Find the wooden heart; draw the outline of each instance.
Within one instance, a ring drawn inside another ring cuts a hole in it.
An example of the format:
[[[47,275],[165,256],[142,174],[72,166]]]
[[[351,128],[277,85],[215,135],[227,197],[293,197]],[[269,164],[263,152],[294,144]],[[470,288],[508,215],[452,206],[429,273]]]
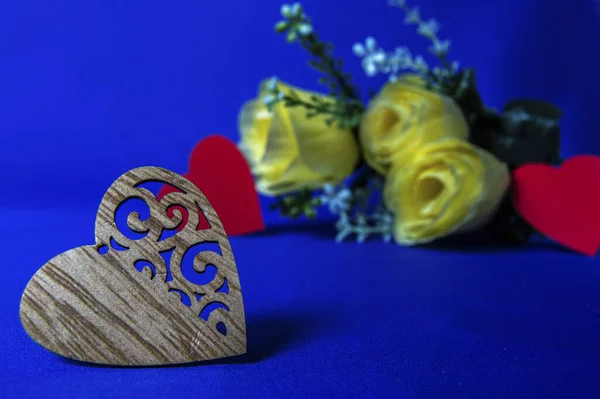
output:
[[[178,364],[240,355],[246,352],[246,329],[241,289],[233,253],[219,217],[201,191],[187,179],[170,171],[154,167],[143,167],[124,173],[106,192],[98,210],[95,227],[96,244],[70,250],[53,258],[37,271],[26,287],[21,301],[20,318],[27,333],[42,346],[62,356],[82,361],[110,365],[157,365]],[[143,200],[149,209],[149,217],[143,220],[138,212],[129,213],[126,225],[134,234],[126,234],[117,227],[116,212],[126,201]],[[193,257],[193,270],[201,276],[209,266],[217,268],[215,278],[205,284],[189,281],[182,269],[183,258],[191,251],[198,254]],[[175,187],[178,191],[167,195],[159,201],[151,191],[141,186],[149,182],[157,182]],[[209,229],[196,231],[201,211],[210,225]],[[183,221],[181,211],[169,212],[174,207],[186,209],[188,222],[181,230],[176,231]],[[218,246],[217,250],[203,250],[207,246]]]

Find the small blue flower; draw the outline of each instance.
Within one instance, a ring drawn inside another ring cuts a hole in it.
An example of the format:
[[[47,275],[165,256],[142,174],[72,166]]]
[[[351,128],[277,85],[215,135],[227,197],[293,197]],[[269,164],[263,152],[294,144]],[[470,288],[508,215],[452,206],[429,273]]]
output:
[[[309,24],[305,23],[298,25],[298,33],[302,36],[307,36],[311,35],[313,31],[313,27]]]
[[[263,99],[263,101],[264,105],[269,106],[271,106],[275,104],[277,100],[276,96],[272,94],[267,94]]]
[[[405,18],[404,24],[416,24],[420,23],[420,11],[418,7],[415,7],[408,12]]]
[[[444,56],[449,52],[450,46],[450,41],[448,40],[441,41],[436,39],[437,40],[434,40],[433,44],[430,48],[430,50],[434,55],[439,56]]]
[[[281,8],[281,15],[286,18],[290,18],[292,15],[292,10],[290,5],[286,4],[283,4]]]
[[[368,52],[373,52],[376,50],[377,44],[376,40],[372,37],[367,37],[365,41],[366,48]]]
[[[404,0],[388,0],[388,5],[395,7],[403,7],[406,5],[406,1]]]
[[[355,43],[353,46],[352,50],[355,55],[359,57],[362,57],[366,55],[366,50],[362,43]]]
[[[350,208],[350,204],[352,199],[352,194],[348,188],[342,186],[340,187],[335,187],[331,185],[325,185],[323,188],[323,193],[320,199],[322,204],[327,205],[330,212],[334,214],[342,215]]]
[[[435,19],[431,19],[428,21],[419,23],[418,32],[418,34],[424,37],[428,38],[433,39],[436,37],[439,30],[439,26],[436,20]]]
[[[268,91],[275,92],[277,91],[277,87],[278,81],[277,77],[274,76],[268,80],[266,84],[266,88]]]
[[[291,7],[291,15],[294,17],[300,17],[302,13],[302,7],[300,3],[294,3]]]
[[[414,58],[413,67],[414,70],[422,73],[426,73],[429,69],[427,64],[423,58],[424,57],[418,56]]]

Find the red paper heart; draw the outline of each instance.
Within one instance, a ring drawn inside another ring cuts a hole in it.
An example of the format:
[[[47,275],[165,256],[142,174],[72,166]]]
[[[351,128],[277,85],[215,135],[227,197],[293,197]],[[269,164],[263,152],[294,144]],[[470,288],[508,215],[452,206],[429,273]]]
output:
[[[573,250],[587,255],[594,256],[600,248],[600,157],[593,155],[582,155],[568,159],[558,168],[543,164],[530,164],[522,166],[515,171],[513,177],[513,202],[518,213],[532,226],[542,234]]]
[[[234,143],[225,137],[218,135],[212,135],[201,140],[192,151],[189,162],[189,172],[184,176],[192,182],[205,194],[221,220],[228,236],[242,235],[264,230],[264,224],[258,195],[255,189],[253,177],[246,161]],[[158,196],[159,200],[167,194],[178,190],[165,185],[159,192]],[[208,229],[209,225],[206,220],[201,220],[197,230]],[[183,212],[184,219],[181,227],[187,223],[187,215]],[[169,210],[171,217],[174,209],[180,209],[176,207]]]

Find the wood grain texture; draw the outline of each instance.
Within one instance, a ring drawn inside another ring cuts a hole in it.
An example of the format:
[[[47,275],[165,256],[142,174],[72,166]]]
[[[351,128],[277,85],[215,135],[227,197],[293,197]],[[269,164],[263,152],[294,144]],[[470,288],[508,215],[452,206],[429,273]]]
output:
[[[28,283],[21,300],[20,319],[27,333],[42,346],[60,355],[77,360],[108,365],[161,365],[186,363],[239,355],[246,352],[246,326],[240,283],[231,247],[220,220],[209,202],[196,186],[183,177],[164,169],[153,167],[143,167],[126,172],[106,192],[99,208],[95,226],[96,244],[76,248],[54,257],[41,268]],[[134,235],[119,231],[115,216],[120,206],[132,199],[145,201],[149,209],[149,217],[143,220],[137,212],[128,214],[127,225]],[[215,277],[208,284],[195,284],[184,276],[182,261],[189,253],[198,253],[193,258],[193,270],[201,276],[209,264],[217,269]],[[170,193],[159,201],[151,191],[140,186],[148,182],[161,182],[177,188],[178,192]],[[188,212],[186,227],[177,231],[183,219],[181,212],[176,210],[170,219],[167,213],[175,207]],[[210,225],[210,229],[196,231],[202,216],[201,211]],[[214,244],[218,244],[220,253],[214,251]],[[185,305],[183,297],[190,300]]]

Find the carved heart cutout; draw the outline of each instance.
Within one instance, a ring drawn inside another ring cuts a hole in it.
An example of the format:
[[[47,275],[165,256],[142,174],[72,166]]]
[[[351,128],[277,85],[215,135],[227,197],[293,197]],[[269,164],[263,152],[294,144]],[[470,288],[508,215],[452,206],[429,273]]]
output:
[[[62,356],[86,362],[114,365],[161,365],[193,362],[239,355],[246,352],[246,326],[240,283],[231,247],[220,220],[210,203],[195,185],[185,178],[167,170],[153,167],[143,167],[126,172],[109,188],[99,207],[95,228],[96,244],[70,250],[53,258],[37,271],[26,287],[21,302],[20,319],[28,334],[42,346]],[[143,220],[137,212],[128,214],[127,227],[137,235],[129,238],[117,226],[115,212],[130,199],[143,200],[150,210],[149,217]],[[203,274],[209,265],[216,268],[216,275],[209,283],[201,284],[184,277],[182,262],[192,249],[198,254],[192,259],[195,273]],[[148,182],[157,182],[174,186],[177,190],[158,201],[152,192],[140,186]],[[174,207],[186,209],[188,222],[180,231],[175,231],[184,220],[181,211],[169,212]],[[196,231],[202,212],[210,225],[209,229]],[[203,246],[217,244],[220,252],[203,250]],[[165,238],[165,232],[173,233]],[[162,258],[170,252],[170,258]]]

